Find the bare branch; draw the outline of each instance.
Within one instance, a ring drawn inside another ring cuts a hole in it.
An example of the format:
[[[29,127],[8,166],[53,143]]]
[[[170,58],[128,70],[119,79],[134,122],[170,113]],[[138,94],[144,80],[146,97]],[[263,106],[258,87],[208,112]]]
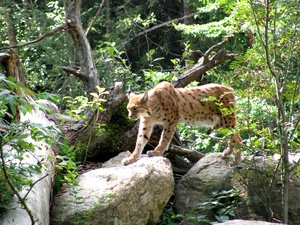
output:
[[[40,37],[34,40],[23,44],[11,46],[8,46],[0,47],[0,50],[16,48],[22,47],[36,43],[46,38],[46,37],[53,36],[54,34],[62,29],[66,30],[64,29],[66,29],[65,23],[64,25],[61,25],[56,27],[52,30],[46,33]]]
[[[224,40],[210,47],[205,53],[203,57],[204,57],[203,64],[204,64],[208,61],[209,55],[214,49],[219,47],[223,45],[223,44],[227,42],[227,40]]]
[[[185,19],[202,13],[203,12],[199,11],[194,13],[175,19],[171,20],[155,26],[146,30],[143,31],[137,34],[136,36],[132,37],[130,41],[140,36],[157,29],[168,25]]]
[[[31,184],[29,189],[23,198],[24,202],[26,199],[26,198],[34,186],[36,184],[40,181],[47,177],[48,176],[50,175],[48,174],[45,175],[37,180],[32,184]]]
[[[66,72],[74,75],[80,78],[80,79],[84,79],[86,80],[89,78],[84,74],[83,74],[80,72],[72,68],[64,66],[60,67]]]
[[[227,60],[232,59],[233,59],[239,54],[228,53],[224,50],[219,50],[219,51],[212,56],[213,57],[208,57],[206,62],[205,63],[201,62],[198,63],[189,69],[184,73],[174,82],[173,81],[173,86],[177,88],[180,87],[184,87],[190,83],[190,82],[195,80],[203,74],[209,70],[223,63]],[[211,47],[209,50],[212,51]],[[223,44],[223,42],[219,42],[221,43]],[[218,46],[218,44],[217,45],[214,46]]]
[[[104,6],[104,4],[106,0],[102,0],[102,1],[99,8],[97,12],[90,23],[86,31],[85,35],[87,36],[91,28],[96,20],[99,16]]]

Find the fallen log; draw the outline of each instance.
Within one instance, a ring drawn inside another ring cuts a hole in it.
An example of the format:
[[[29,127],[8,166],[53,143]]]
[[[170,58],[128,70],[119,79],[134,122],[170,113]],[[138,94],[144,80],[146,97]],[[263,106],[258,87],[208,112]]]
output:
[[[28,186],[24,186],[20,192],[15,188],[14,192],[15,196],[12,202],[10,202],[6,209],[0,216],[0,225],[15,224],[25,225],[38,224],[49,225],[49,215],[51,198],[55,172],[55,147],[44,142],[43,140],[37,141],[33,139],[30,136],[25,139],[26,142],[30,143],[35,147],[35,151],[25,154],[22,160],[16,159],[11,160],[6,158],[1,154],[1,158],[5,164],[12,163],[21,166],[25,164],[29,166],[34,166],[41,162],[41,172],[39,173],[24,174],[24,179],[28,179],[28,175],[33,182]],[[54,123],[48,120],[44,112],[35,107],[31,112],[26,113],[26,115],[20,114],[20,123],[24,122],[37,123],[45,127],[54,125]],[[1,147],[1,153],[4,153],[10,151],[16,151],[11,145],[7,144]],[[5,169],[2,162],[2,170]],[[23,132],[30,132],[28,129]],[[5,176],[7,180],[9,175]],[[12,186],[11,189],[15,187]]]

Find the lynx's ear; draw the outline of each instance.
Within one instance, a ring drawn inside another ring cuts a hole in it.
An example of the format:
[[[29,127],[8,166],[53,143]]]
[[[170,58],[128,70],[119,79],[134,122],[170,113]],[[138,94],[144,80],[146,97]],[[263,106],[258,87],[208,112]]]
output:
[[[141,100],[142,102],[146,102],[148,99],[148,91],[145,91],[145,92]]]
[[[129,84],[129,86],[127,94],[128,99],[129,98],[133,96],[135,94],[131,92],[131,89]]]

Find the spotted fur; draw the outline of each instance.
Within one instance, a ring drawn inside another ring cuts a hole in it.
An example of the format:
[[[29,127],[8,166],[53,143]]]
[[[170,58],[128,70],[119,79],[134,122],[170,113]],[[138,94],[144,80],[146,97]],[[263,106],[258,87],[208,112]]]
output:
[[[163,125],[163,131],[158,146],[152,151],[147,152],[148,156],[157,156],[162,155],[169,145],[177,125],[179,123],[216,128],[222,127],[225,128],[235,128],[237,124],[236,121],[236,116],[234,112],[235,100],[234,91],[232,88],[217,84],[209,84],[197,87],[189,88],[174,88],[173,85],[167,82],[162,82],[152,89],[143,94],[137,95],[130,93],[128,94],[129,102],[127,106],[129,117],[135,120],[140,119],[140,125],[135,149],[130,157],[123,159],[122,164],[126,165],[137,161],[144,147],[147,143],[150,137],[154,125],[159,124]],[[234,146],[241,145],[241,138],[238,133],[234,133],[231,137],[229,147],[223,151],[223,155],[227,156],[233,153]],[[239,163],[241,159],[241,153],[238,149],[235,153],[235,162]]]

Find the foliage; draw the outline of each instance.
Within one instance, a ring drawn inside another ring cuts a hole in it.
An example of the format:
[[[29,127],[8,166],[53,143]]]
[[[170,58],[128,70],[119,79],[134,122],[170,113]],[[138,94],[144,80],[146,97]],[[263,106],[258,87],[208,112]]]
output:
[[[97,51],[94,53],[96,60],[95,62],[99,72],[99,76],[102,82],[107,86],[113,86],[114,82],[121,81],[125,84],[130,84],[138,82],[139,77],[135,74],[131,72],[131,66],[129,65],[127,60],[122,57],[126,52],[118,50],[115,42],[101,42],[96,47]]]
[[[63,142],[59,142],[60,152],[60,154],[56,156],[58,162],[56,166],[57,172],[56,178],[54,186],[54,191],[57,191],[63,184],[65,182],[71,187],[73,187],[77,185],[77,183],[76,178],[78,174],[77,169],[78,171],[75,155],[76,157],[76,150],[74,146],[70,146],[67,139],[65,138],[64,137]]]
[[[171,209],[165,209],[158,223],[159,225],[168,224],[168,225],[172,224],[184,224],[190,222],[194,224],[214,224],[224,222],[230,219],[235,218],[235,209],[242,203],[240,199],[239,192],[236,188],[233,188],[229,190],[216,191],[218,190],[212,191],[211,196],[210,197],[202,201],[197,205],[189,210],[189,212],[185,214],[177,214]],[[207,216],[209,215],[214,215],[211,217]]]
[[[103,102],[107,101],[105,99],[100,96],[106,94],[108,94],[106,93],[104,88],[100,88],[99,86],[95,87],[97,88],[98,93],[92,93],[90,94],[92,98],[90,101],[88,97],[82,96],[78,96],[73,99],[72,97],[68,96],[67,96],[63,98],[66,99],[68,110],[67,108],[66,113],[74,118],[79,120],[80,119],[85,118],[85,113],[86,113],[88,109],[93,110],[98,110],[103,111],[102,102]]]

